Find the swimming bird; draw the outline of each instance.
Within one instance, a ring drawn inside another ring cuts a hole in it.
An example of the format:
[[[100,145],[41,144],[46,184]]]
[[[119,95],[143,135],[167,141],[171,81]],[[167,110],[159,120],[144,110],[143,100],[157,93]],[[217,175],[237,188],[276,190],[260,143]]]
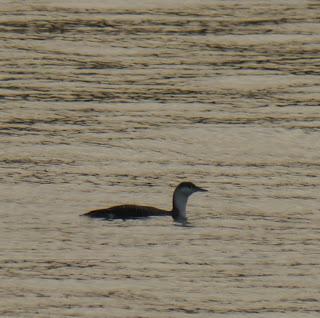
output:
[[[124,220],[129,219],[133,219],[144,218],[152,216],[171,216],[175,222],[186,224],[187,222],[186,209],[187,201],[190,195],[196,192],[206,192],[207,190],[199,187],[190,182],[181,182],[175,189],[173,195],[173,203],[171,211],[164,210],[153,207],[148,206],[132,205],[120,205],[107,208],[103,209],[99,209],[88,212],[81,215],[93,218],[99,218],[107,220],[120,219]]]

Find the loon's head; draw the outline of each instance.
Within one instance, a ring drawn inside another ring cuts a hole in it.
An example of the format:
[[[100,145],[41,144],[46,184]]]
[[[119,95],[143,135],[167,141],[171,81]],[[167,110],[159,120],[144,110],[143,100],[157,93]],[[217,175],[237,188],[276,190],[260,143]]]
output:
[[[176,187],[175,192],[178,191],[185,194],[185,195],[189,196],[195,192],[207,192],[207,190],[199,187],[194,184],[191,182],[182,182]]]
[[[207,190],[199,187],[194,184],[190,182],[181,182],[176,188],[173,195],[173,205],[172,216],[173,218],[176,222],[185,223],[187,222],[186,211],[186,206],[188,198],[190,195],[196,192],[206,192]]]

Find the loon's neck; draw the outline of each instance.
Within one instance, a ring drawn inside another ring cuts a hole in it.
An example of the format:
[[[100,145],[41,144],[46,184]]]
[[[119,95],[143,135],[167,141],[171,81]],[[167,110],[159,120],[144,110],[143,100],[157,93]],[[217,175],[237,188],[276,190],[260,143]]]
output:
[[[188,197],[189,196],[184,193],[176,190],[173,195],[173,201],[172,216],[175,221],[184,223],[185,222],[187,221],[186,212],[186,208]]]

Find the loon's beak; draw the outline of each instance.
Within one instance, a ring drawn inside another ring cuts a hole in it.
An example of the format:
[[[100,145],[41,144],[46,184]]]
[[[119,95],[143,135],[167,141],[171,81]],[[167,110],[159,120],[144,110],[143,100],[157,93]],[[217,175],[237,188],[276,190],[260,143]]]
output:
[[[203,188],[197,187],[195,189],[196,192],[207,192],[208,190]]]

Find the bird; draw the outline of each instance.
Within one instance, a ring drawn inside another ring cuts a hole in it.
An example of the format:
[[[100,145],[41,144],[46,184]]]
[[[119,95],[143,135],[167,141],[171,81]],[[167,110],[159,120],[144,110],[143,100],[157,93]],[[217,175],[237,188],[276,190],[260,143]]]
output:
[[[201,188],[197,186],[191,182],[181,182],[175,189],[173,195],[172,205],[172,209],[169,211],[153,207],[140,205],[121,205],[113,206],[108,208],[100,209],[93,210],[83,214],[80,216],[85,216],[87,217],[108,220],[123,219],[121,220],[134,219],[138,219],[145,218],[153,216],[171,216],[175,222],[183,224],[187,224],[186,207],[188,199],[190,195],[196,192],[207,192],[208,190]]]

